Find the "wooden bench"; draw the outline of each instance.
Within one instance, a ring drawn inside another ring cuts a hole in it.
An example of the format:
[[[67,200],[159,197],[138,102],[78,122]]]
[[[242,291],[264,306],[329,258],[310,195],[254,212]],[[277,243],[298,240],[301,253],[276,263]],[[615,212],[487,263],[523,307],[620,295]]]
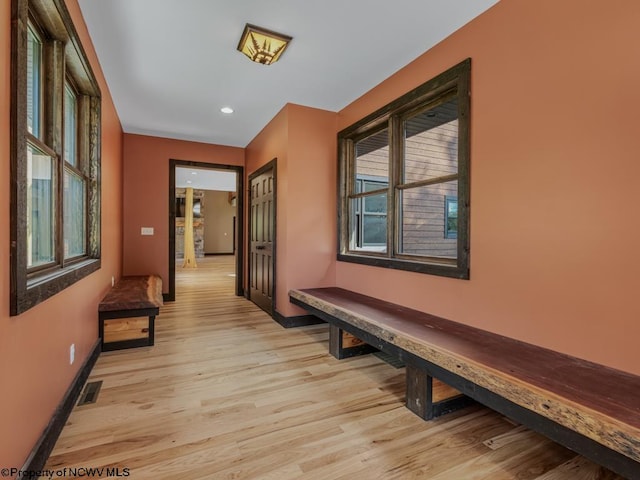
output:
[[[102,351],[107,351],[120,349],[154,345],[154,328],[155,318],[159,313],[159,307],[163,305],[162,292],[162,279],[156,275],[147,275],[145,276],[130,276],[122,277],[106,295],[99,305],[99,334],[102,344]]]
[[[431,401],[427,392],[429,379],[436,378],[475,400],[507,416],[627,478],[640,479],[640,377],[590,362],[394,304],[339,288],[290,290],[290,301],[331,324],[330,336],[342,335],[342,331],[346,331],[378,349],[401,358],[407,365],[407,407],[424,418],[429,418],[424,409],[425,402]],[[337,343],[335,337],[329,343]]]
[[[425,420],[429,420],[465,407],[474,402],[471,398],[466,396],[459,391],[446,385],[429,375],[424,369],[416,368],[411,364],[406,364],[406,407]],[[356,336],[341,328],[335,323],[329,322],[329,353],[338,359],[348,358],[380,351],[381,350],[365,342]],[[402,357],[401,353],[397,356]]]

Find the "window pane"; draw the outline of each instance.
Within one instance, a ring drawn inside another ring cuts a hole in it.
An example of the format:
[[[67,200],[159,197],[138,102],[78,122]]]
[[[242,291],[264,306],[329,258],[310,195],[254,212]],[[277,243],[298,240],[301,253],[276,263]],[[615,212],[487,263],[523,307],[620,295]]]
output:
[[[27,149],[27,267],[34,267],[55,261],[55,190],[54,161],[51,156],[44,153],[29,143]]]
[[[351,249],[356,251],[361,250],[381,252],[387,252],[387,217],[386,213],[387,197],[386,193],[381,195],[375,195],[368,197],[352,199],[351,204],[351,234],[350,241]],[[363,206],[366,211],[362,213]]]
[[[445,203],[445,238],[457,238],[458,224],[458,202],[457,197],[450,196],[446,196]]]
[[[399,192],[399,200],[401,207],[400,253],[452,259],[457,258],[457,238],[446,235],[455,224],[455,231],[457,235],[457,180],[444,183],[407,189]],[[455,219],[447,214],[446,198],[456,199],[454,208],[454,202],[449,202],[449,212],[453,214],[455,209]]]
[[[27,37],[27,130],[36,137],[40,136],[41,81],[41,70],[42,44],[38,37],[29,25]]]
[[[363,198],[364,206],[364,213],[381,213],[386,214],[387,210],[387,193],[369,196]]]
[[[434,108],[416,115],[405,122],[405,146],[403,172],[404,178],[402,183],[409,183],[458,173],[458,135],[457,100],[453,99]]]
[[[388,187],[388,183],[387,178],[383,178],[379,179],[375,178],[369,178],[365,179],[361,178],[356,178],[356,186],[355,193],[371,192],[376,190],[385,189]]]
[[[64,177],[64,253],[65,259],[85,254],[85,241],[86,237],[85,220],[85,184],[83,179],[72,172],[65,170]]]
[[[77,108],[76,95],[67,83],[65,85],[64,112],[64,160],[73,166],[77,166],[77,157],[76,153],[77,149],[77,129],[76,124]]]
[[[356,173],[356,177],[369,176],[374,176],[382,182],[388,182],[389,172],[389,155],[388,128],[357,142],[355,146],[356,163],[355,167]]]
[[[386,215],[382,216],[376,215],[364,215],[363,220],[363,242],[362,247],[364,248],[376,246],[386,247],[387,233],[387,222]],[[381,251],[386,251],[386,248],[382,248]]]
[[[368,180],[364,181],[364,192],[370,192],[388,187],[388,183],[385,181],[381,181]]]

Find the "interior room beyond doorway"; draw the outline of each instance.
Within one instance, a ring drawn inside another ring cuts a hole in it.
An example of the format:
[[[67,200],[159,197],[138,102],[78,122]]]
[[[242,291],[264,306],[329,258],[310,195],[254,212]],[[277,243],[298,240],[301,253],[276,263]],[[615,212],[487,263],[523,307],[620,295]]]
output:
[[[170,263],[169,300],[175,300],[176,290],[176,277],[180,271],[182,280],[189,270],[209,269],[215,265],[225,271],[226,280],[231,280],[230,291],[238,295],[242,294],[242,252],[238,250],[242,235],[242,200],[237,193],[242,191],[242,167],[238,167],[176,160],[170,160],[169,219],[170,238],[169,243]]]

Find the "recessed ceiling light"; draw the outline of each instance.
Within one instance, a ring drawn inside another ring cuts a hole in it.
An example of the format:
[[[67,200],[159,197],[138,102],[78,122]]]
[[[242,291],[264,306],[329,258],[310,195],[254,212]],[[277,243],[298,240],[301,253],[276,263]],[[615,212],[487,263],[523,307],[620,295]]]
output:
[[[188,184],[192,184],[192,181],[187,180],[189,181],[185,182]]]
[[[226,114],[230,114],[234,112],[234,110],[230,107],[223,107],[219,110],[223,113]]]
[[[193,175],[197,175],[197,172],[193,171],[190,173]]]

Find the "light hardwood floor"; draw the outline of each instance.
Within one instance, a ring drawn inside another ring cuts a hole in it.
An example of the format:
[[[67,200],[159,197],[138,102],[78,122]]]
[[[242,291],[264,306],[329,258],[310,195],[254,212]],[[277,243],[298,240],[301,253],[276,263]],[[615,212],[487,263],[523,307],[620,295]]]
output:
[[[128,467],[132,479],[286,479],[330,480],[338,479],[529,480],[611,480],[621,478],[486,408],[475,406],[426,423],[404,407],[404,369],[397,369],[371,355],[339,361],[327,354],[328,328],[324,325],[285,330],[250,302],[234,296],[233,257],[208,257],[194,270],[177,269],[177,302],[165,304],[156,320],[156,346],[105,353],[101,355],[89,379],[104,381],[97,403],[75,408],[45,468],[82,467]]]

